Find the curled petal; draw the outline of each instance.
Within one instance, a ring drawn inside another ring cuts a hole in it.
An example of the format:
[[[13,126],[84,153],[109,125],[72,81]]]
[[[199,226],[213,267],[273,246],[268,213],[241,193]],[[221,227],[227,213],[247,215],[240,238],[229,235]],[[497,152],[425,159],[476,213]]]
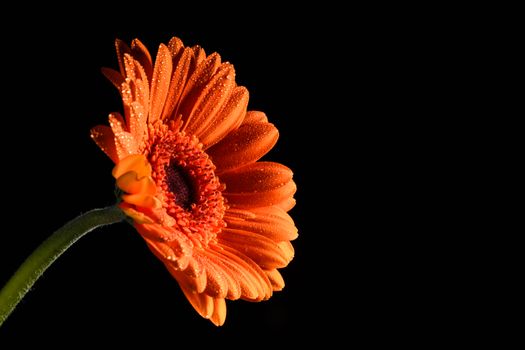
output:
[[[127,157],[121,160],[114,168],[112,172],[113,177],[118,179],[121,176],[128,172],[133,171],[136,173],[138,178],[141,178],[145,176],[151,176],[152,169],[150,164],[144,155],[136,154]]]
[[[117,186],[125,192],[131,194],[144,193],[142,194],[155,195],[156,193],[156,186],[152,178],[148,176],[139,177],[135,171],[130,171],[117,178]]]

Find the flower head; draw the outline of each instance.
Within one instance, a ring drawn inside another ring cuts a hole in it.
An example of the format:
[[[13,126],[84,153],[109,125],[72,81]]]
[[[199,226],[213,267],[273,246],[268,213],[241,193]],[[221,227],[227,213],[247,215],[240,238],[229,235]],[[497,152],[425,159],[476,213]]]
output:
[[[155,61],[142,43],[136,38],[129,47],[120,40],[115,41],[120,71],[104,68],[103,72],[121,93],[125,114],[113,113],[109,115],[109,126],[98,126],[92,129],[91,136],[97,144],[115,163],[113,175],[122,194],[120,207],[130,218],[150,249],[163,263],[179,284],[185,295],[197,312],[217,325],[223,325],[226,315],[225,299],[264,300],[285,286],[278,270],[289,263],[295,253],[290,241],[297,237],[297,230],[288,212],[295,204],[293,197],[296,189],[291,170],[278,163],[257,161],[277,143],[278,131],[262,112],[247,111],[248,91],[235,83],[235,70],[216,53],[207,56],[200,46],[185,47],[179,38],[172,38],[168,45],[160,45]]]

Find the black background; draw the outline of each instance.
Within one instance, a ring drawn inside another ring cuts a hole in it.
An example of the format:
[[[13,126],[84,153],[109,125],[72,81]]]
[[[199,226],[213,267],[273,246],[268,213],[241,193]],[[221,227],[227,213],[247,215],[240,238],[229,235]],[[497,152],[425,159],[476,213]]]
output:
[[[106,124],[109,112],[122,110],[118,92],[100,73],[101,66],[118,68],[113,44],[116,37],[129,42],[136,37],[142,40],[154,55],[159,44],[177,35],[188,45],[200,44],[208,53],[216,51],[236,68],[238,84],[246,86],[250,92],[249,110],[263,110],[280,130],[280,140],[267,158],[291,167],[298,186],[297,205],[291,213],[299,229],[300,236],[294,243],[296,257],[283,272],[286,288],[263,303],[227,302],[228,314],[225,326],[217,328],[196,314],[164,267],[149,251],[133,228],[124,223],[100,229],[88,235],[70,249],[48,270],[0,329],[0,341],[6,344],[29,345],[38,337],[38,343],[60,345],[63,334],[82,342],[128,345],[145,340],[174,349],[183,344],[244,345],[248,340],[264,346],[318,337],[329,343],[335,336],[356,337],[374,320],[364,310],[375,305],[371,299],[359,299],[369,291],[360,278],[373,262],[359,260],[361,247],[347,243],[356,239],[349,227],[357,214],[351,202],[352,165],[358,158],[352,135],[361,132],[342,124],[354,123],[350,112],[352,102],[360,99],[348,76],[362,74],[353,67],[360,35],[356,33],[346,36],[321,12],[311,8],[305,13],[251,10],[251,16],[240,16],[230,12],[208,18],[174,7],[150,15],[137,10],[131,15],[106,12],[101,8],[87,15],[82,8],[70,11],[68,15],[46,15],[33,20],[15,12],[16,26],[3,29],[3,78],[2,147],[3,226],[0,236],[0,284],[4,283],[36,246],[67,221],[90,209],[114,204],[112,163],[89,138],[89,129],[98,124]]]
[[[466,81],[475,76],[474,84],[483,79],[485,43],[481,55],[467,53],[471,39],[486,40],[464,19],[473,18],[470,12],[457,15],[455,10],[379,4],[338,8],[329,4],[273,6],[269,3],[245,3],[237,6],[198,4],[192,9],[177,2],[161,4],[153,1],[136,5],[121,3],[119,9],[77,3],[67,6],[22,4],[22,9],[2,9],[0,25],[1,79],[0,142],[1,172],[0,286],[4,283],[28,255],[55,230],[84,211],[114,203],[110,160],[90,141],[89,128],[107,122],[107,114],[122,108],[118,93],[99,71],[101,66],[117,67],[113,43],[116,36],[128,42],[137,36],[155,53],[159,43],[178,35],[186,45],[200,44],[209,53],[217,51],[237,69],[237,82],[250,90],[249,110],[263,110],[280,130],[280,141],[267,158],[291,166],[298,186],[297,205],[291,213],[299,229],[295,258],[283,272],[287,287],[264,303],[229,302],[226,324],[219,329],[193,312],[174,281],[132,228],[123,223],[92,232],[64,254],[44,275],[0,329],[0,350],[34,345],[74,349],[78,344],[127,346],[143,344],[173,348],[184,346],[244,347],[297,346],[311,340],[324,347],[424,344],[448,341],[447,335],[463,334],[472,317],[463,303],[473,297],[462,290],[460,282],[470,271],[455,268],[455,252],[449,247],[457,247],[458,228],[448,217],[462,214],[469,203],[456,198],[458,168],[449,162],[456,152],[455,133],[462,135],[461,120],[473,105],[486,105],[468,101],[459,111],[453,103],[462,99],[471,87]],[[464,163],[470,152],[459,153],[458,165]]]

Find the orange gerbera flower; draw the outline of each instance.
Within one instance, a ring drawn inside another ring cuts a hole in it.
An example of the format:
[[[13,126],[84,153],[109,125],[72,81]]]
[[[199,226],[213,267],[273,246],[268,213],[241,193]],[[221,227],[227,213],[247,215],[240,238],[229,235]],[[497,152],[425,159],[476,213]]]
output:
[[[225,299],[264,300],[283,288],[284,281],[277,269],[287,266],[295,253],[290,241],[297,237],[297,229],[287,212],[296,204],[293,198],[296,188],[290,168],[274,162],[257,162],[276,144],[278,131],[262,112],[247,111],[248,89],[236,85],[234,68],[216,53],[207,56],[200,46],[185,47],[180,39],[173,37],[167,46],[161,43],[154,63],[149,52],[139,40],[133,40],[130,48],[118,39],[116,45],[120,72],[103,68],[103,73],[120,91],[124,106],[124,116],[114,113],[109,116],[109,126],[98,126],[92,129],[91,136],[97,144],[116,164],[113,174],[122,193],[120,207],[129,216],[151,250],[164,264],[179,284],[190,303],[201,316],[208,318],[216,325],[223,325],[226,315]]]

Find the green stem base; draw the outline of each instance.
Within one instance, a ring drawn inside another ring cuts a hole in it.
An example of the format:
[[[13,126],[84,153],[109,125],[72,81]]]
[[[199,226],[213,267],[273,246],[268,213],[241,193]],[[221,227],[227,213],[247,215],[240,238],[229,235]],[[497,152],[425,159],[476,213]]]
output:
[[[94,229],[98,227],[119,222],[125,219],[125,215],[117,206],[113,206],[105,208],[92,210],[70,221],[54,233],[39,246],[24,262],[14,274],[0,292],[0,327],[17,305],[47,268],[74,243],[83,236]]]

